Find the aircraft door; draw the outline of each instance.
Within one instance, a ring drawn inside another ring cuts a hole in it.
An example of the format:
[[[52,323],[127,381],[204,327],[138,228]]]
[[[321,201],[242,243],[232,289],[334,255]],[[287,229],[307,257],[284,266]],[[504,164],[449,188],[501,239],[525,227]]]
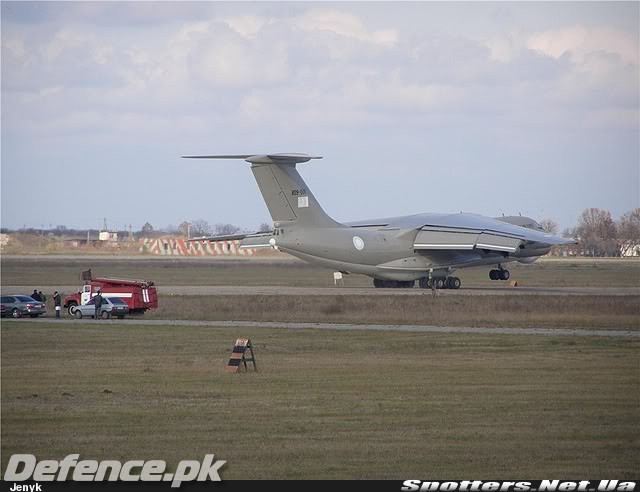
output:
[[[91,298],[91,284],[87,284],[83,286],[83,289],[81,295],[81,305],[84,305],[88,303]]]

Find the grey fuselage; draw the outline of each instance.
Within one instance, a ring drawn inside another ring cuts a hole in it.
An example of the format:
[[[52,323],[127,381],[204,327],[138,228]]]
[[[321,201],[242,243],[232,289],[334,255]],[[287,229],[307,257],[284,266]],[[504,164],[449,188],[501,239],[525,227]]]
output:
[[[306,228],[293,225],[278,228],[278,234],[273,236],[275,244],[279,249],[303,260],[338,271],[362,274],[375,278],[390,280],[417,280],[431,274],[435,276],[446,276],[460,268],[476,266],[504,264],[513,261],[529,263],[550,251],[551,246],[535,247],[531,246],[520,249],[512,254],[475,248],[470,251],[446,250],[418,250],[414,248],[416,237],[419,231],[415,228],[403,228],[372,226],[353,226],[346,224],[337,227],[315,228]],[[429,214],[423,214],[423,218],[428,219]],[[385,223],[373,220],[369,223]],[[356,248],[356,241],[361,248]]]

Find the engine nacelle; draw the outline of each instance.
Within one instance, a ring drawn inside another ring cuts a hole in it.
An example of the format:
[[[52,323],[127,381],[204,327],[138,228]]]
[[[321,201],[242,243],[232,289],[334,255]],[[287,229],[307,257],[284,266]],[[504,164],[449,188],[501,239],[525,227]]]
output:
[[[530,257],[518,258],[517,260],[519,263],[528,264],[534,263],[539,257],[540,256],[534,256]]]

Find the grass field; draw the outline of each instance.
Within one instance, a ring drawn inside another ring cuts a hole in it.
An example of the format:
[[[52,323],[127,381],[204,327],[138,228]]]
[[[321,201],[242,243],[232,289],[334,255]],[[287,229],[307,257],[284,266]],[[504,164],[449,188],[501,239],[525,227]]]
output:
[[[15,258],[4,256],[0,259],[2,285],[30,285],[41,287],[80,284],[80,271],[91,268],[95,276],[105,276],[125,278],[141,278],[155,281],[157,285],[239,285],[333,286],[332,272],[294,259],[287,261],[215,259],[199,258],[93,258],[44,257],[36,256]],[[525,286],[636,287],[640,287],[640,259],[543,259],[531,265],[509,264],[512,278]],[[465,285],[497,285],[488,279],[489,267],[458,270],[457,274]],[[345,285],[354,287],[371,286],[371,279],[361,275],[347,275],[345,279]]]
[[[554,476],[633,478],[640,468],[639,339],[464,335],[264,329],[233,330],[186,327],[123,327],[116,325],[39,325],[25,320],[2,322],[2,470],[13,453],[33,453],[40,458],[59,459],[73,452],[86,459],[165,459],[172,468],[182,459],[201,459],[206,452],[228,461],[221,473],[222,478],[384,478],[472,476],[477,479]],[[223,369],[236,336],[251,336],[257,348],[258,374],[228,375]]]
[[[180,296],[160,296],[158,309],[147,313],[144,317],[157,319],[286,321],[344,323],[406,324],[448,326],[553,327],[640,329],[640,300],[635,296],[595,296],[589,295],[569,296],[547,295],[441,295],[434,298],[429,291],[421,296],[364,296],[360,295],[312,296],[304,295]]]

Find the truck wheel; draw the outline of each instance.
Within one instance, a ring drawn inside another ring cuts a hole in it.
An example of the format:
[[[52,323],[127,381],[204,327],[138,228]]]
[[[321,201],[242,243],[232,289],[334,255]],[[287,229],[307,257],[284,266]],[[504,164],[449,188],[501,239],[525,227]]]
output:
[[[77,305],[76,303],[70,303],[68,307],[68,311],[69,315],[73,316],[74,314],[75,309]]]
[[[110,313],[106,311],[102,311],[101,316],[102,319],[109,319],[110,317]]]
[[[21,313],[19,309],[18,308],[14,308],[11,312],[12,317],[15,318],[19,318],[21,317]]]
[[[83,316],[81,311],[78,309],[76,309],[73,315],[78,319],[82,319]]]

